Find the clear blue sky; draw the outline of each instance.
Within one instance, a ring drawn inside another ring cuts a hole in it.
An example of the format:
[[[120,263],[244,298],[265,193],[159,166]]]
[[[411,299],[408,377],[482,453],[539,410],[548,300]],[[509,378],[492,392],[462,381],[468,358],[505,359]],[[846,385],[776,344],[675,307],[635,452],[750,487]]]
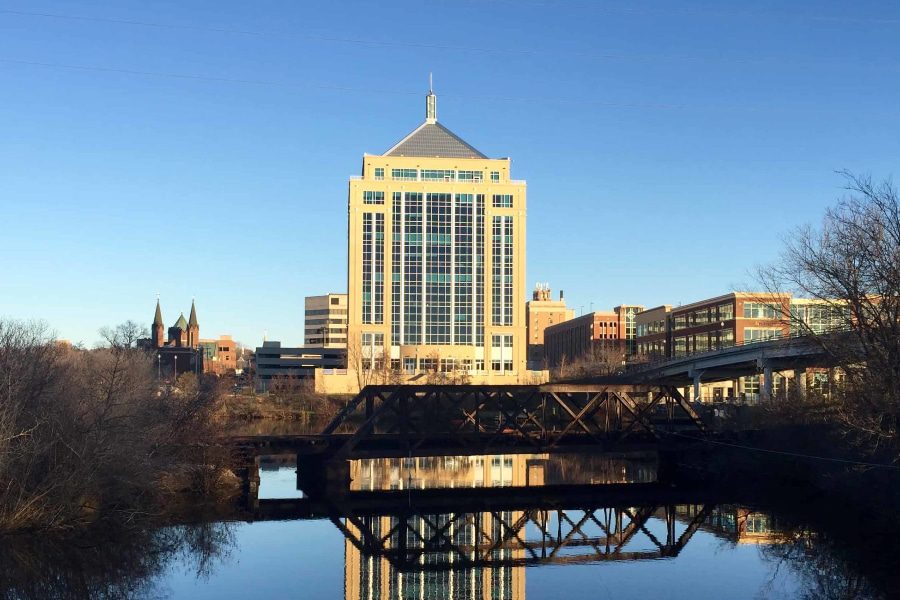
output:
[[[512,156],[514,177],[528,180],[528,290],[538,280],[563,290],[576,311],[636,302],[649,306],[698,300],[746,283],[750,268],[775,257],[783,234],[799,223],[814,222],[841,192],[836,168],[892,176],[900,155],[900,4],[892,2],[732,2],[485,0],[367,2],[81,0],[0,0],[0,316],[44,319],[63,337],[92,344],[99,327],[132,318],[148,325],[159,292],[167,325],[196,298],[203,337],[229,332],[245,344],[258,344],[266,329],[270,339],[302,342],[303,296],[346,289],[346,178],[359,172],[363,152],[381,153],[422,121],[428,71],[434,71],[440,121],[489,156]]]

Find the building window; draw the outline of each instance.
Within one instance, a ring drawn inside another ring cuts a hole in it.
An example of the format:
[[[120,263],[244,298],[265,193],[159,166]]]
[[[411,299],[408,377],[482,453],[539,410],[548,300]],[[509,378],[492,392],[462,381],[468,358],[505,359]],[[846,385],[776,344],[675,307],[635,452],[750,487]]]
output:
[[[362,315],[363,323],[370,324],[383,324],[384,286],[384,213],[363,213],[362,276]]]
[[[393,180],[410,181],[416,181],[418,178],[418,169],[392,169],[391,176]]]
[[[776,305],[758,302],[744,302],[743,307],[743,314],[744,318],[763,319],[776,319],[780,317],[780,310],[774,306]]]
[[[493,216],[492,222],[492,324],[496,326],[512,326],[513,308],[515,301],[513,297],[513,216]]]
[[[483,345],[484,307],[484,196],[469,194],[395,192],[393,196],[391,239],[392,266],[390,289],[391,330],[392,344],[403,345],[433,344],[438,345]]]
[[[382,180],[384,179],[384,175],[385,173],[384,168],[375,168],[375,179],[378,180]]]
[[[402,315],[402,344],[414,345],[422,343],[422,323],[424,299],[423,290],[424,273],[423,216],[423,193],[404,193],[402,200],[402,209],[395,221],[402,231],[395,230],[395,234],[399,236],[402,254],[401,261],[397,264],[402,264],[402,278],[397,288],[402,290],[402,297],[395,299],[398,306],[397,312]]]
[[[453,226],[451,194],[441,193],[427,193],[426,198],[425,265],[425,344],[442,345],[451,343],[452,265]]]
[[[744,328],[743,333],[744,338],[744,343],[751,343],[776,339],[781,338],[782,334],[781,328]]]
[[[495,208],[513,208],[513,196],[510,194],[496,194],[492,196],[492,206]]]
[[[730,320],[734,318],[734,304],[730,303],[720,304],[718,307],[718,319],[721,321]]]
[[[498,183],[500,180],[500,173],[496,171],[492,171],[490,174],[491,182],[494,183]]]
[[[455,173],[453,170],[433,169],[423,169],[421,173],[423,181],[454,181],[455,177]]]
[[[483,181],[483,171],[466,171],[460,170],[457,174],[457,180],[461,182],[472,182],[479,183]]]
[[[363,198],[364,204],[384,204],[384,191],[364,191]]]
[[[373,370],[381,367],[384,359],[384,337],[383,333],[373,332],[363,332],[361,335],[361,350],[362,366],[364,370]]]

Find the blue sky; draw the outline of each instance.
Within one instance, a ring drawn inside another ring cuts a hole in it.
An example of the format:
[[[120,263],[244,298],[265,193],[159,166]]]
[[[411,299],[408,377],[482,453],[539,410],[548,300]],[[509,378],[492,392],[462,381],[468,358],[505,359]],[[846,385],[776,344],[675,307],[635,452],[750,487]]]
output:
[[[528,180],[528,287],[547,280],[579,310],[608,308],[618,303],[683,304],[745,285],[752,266],[774,259],[784,235],[799,223],[814,222],[841,193],[837,168],[889,177],[896,171],[900,146],[900,4],[888,2],[592,2],[471,0],[371,2],[199,1],[0,0],[0,291],[0,316],[43,319],[64,338],[93,344],[99,327],[131,318],[149,325],[158,292],[168,324],[196,298],[203,337],[229,333],[250,346],[268,338],[302,342],[303,296],[346,289],[346,179],[360,171],[362,153],[381,153],[422,121],[428,71],[434,71],[440,121],[489,156],[512,156],[514,177]]]

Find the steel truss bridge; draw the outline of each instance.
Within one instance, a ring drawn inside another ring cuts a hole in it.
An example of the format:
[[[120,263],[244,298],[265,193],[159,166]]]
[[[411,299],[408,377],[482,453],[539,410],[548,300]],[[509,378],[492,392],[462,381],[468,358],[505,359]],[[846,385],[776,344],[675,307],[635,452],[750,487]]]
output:
[[[366,556],[383,557],[399,571],[431,571],[469,569],[475,567],[515,567],[548,564],[572,564],[601,561],[625,561],[676,557],[712,512],[712,506],[702,506],[693,511],[693,517],[679,530],[677,516],[684,513],[674,506],[604,507],[590,505],[573,509],[531,509],[519,511],[487,511],[475,513],[428,514],[417,510],[408,510],[384,516],[346,516],[344,520],[331,519],[350,543]],[[657,516],[665,525],[665,533],[651,531],[649,520]]]
[[[540,452],[577,447],[610,450],[643,444],[654,447],[660,442],[663,432],[680,431],[703,433],[707,427],[675,386],[583,384],[550,384],[529,386],[433,385],[411,386],[367,386],[344,408],[320,434],[308,436],[254,436],[232,439],[231,443],[249,455],[297,452],[300,457],[318,455],[337,460],[377,456],[382,457],[433,454],[479,454],[503,452]]]
[[[694,490],[649,483],[535,487],[420,489],[347,492],[344,496],[318,496],[294,499],[260,500],[236,513],[233,518],[248,521],[327,518],[363,556],[384,559],[399,572],[462,570],[478,567],[511,567],[592,562],[643,560],[677,557],[699,528],[720,535],[731,535],[716,524],[721,498],[707,490]]]

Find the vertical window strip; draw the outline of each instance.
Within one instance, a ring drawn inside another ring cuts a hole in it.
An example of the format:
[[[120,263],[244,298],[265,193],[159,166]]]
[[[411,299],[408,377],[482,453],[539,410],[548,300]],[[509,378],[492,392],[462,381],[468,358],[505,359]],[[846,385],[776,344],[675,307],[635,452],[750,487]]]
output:
[[[474,334],[476,347],[484,347],[485,307],[485,224],[485,194],[478,194],[475,198],[474,223],[474,264],[475,272],[474,276],[475,286],[475,312],[474,316],[475,328]]]
[[[425,344],[442,345],[450,343],[451,312],[451,304],[450,300],[451,286],[452,245],[451,194],[445,193],[426,193],[426,204],[425,275]]]
[[[373,272],[374,288],[374,294],[373,319],[375,324],[383,324],[384,318],[384,265],[385,243],[385,226],[383,213],[375,213],[375,231],[373,252],[374,258]]]
[[[361,253],[362,251],[362,322],[367,325],[372,323],[373,280],[372,276],[373,266],[373,213],[368,212],[363,214],[363,231]]]
[[[402,212],[403,224],[403,258],[402,297],[403,323],[402,327],[404,344],[415,345],[422,343],[423,266],[423,193],[405,193]]]
[[[402,327],[402,270],[403,266],[402,203],[402,193],[393,191],[392,198],[392,235],[391,246],[392,250],[391,291],[391,345],[398,345],[403,344]]]

